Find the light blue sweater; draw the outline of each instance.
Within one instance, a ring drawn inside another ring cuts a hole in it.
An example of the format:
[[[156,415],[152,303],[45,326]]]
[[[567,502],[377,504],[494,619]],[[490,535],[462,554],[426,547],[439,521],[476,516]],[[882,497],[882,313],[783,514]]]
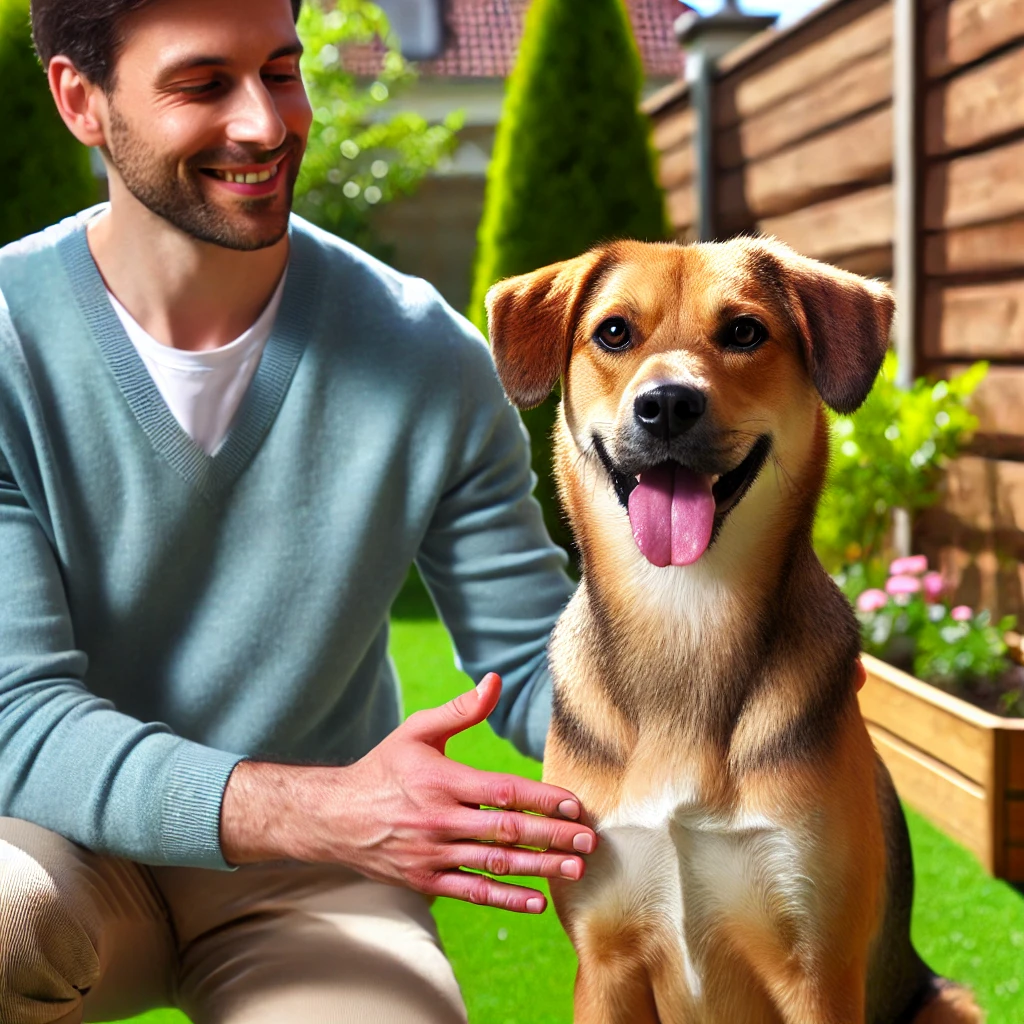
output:
[[[218,838],[219,810],[228,775],[243,756],[344,764],[363,755],[401,721],[400,694],[388,651],[388,610],[415,559],[471,678],[494,669],[505,677],[505,692],[491,724],[526,752],[541,755],[551,702],[545,650],[549,632],[571,591],[562,553],[549,542],[534,498],[524,430],[501,390],[483,339],[423,282],[405,277],[297,218],[292,221],[290,263],[281,310],[250,389],[221,450],[210,458],[182,430],[123,332],[85,241],[87,212],[0,251],[0,430],[0,814],[28,819],[96,850],[150,863],[225,867]]]

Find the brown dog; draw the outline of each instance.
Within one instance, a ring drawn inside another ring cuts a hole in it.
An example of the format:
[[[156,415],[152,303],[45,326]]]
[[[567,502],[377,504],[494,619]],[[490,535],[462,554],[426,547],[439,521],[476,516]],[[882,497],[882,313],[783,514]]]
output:
[[[813,554],[809,535],[829,456],[823,402],[842,413],[860,406],[875,379],[887,344],[894,303],[886,287],[798,256],[776,242],[741,238],[728,243],[684,247],[623,242],[494,286],[487,299],[494,357],[507,393],[520,408],[539,404],[561,377],[564,394],[555,437],[558,484],[583,558],[583,580],[554,632],[550,653],[556,691],[544,778],[579,794],[603,837],[582,882],[552,886],[558,912],[577,949],[576,1021],[588,1024],[778,1024],[884,1024],[982,1020],[968,992],[936,977],[918,957],[908,936],[913,879],[905,822],[888,773],[873,750],[851,685],[859,651],[858,627],[850,608]]]

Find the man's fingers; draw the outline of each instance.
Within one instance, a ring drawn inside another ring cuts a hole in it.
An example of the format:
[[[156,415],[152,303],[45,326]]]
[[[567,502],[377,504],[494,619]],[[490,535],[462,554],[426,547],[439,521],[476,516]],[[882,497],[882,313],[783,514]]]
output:
[[[410,716],[404,724],[403,729],[417,739],[431,745],[443,753],[447,740],[458,733],[479,724],[494,710],[501,693],[501,679],[496,673],[488,673],[475,689],[468,691],[439,707],[419,711]]]
[[[489,906],[521,913],[539,914],[545,909],[547,900],[542,894],[529,888],[497,882],[482,875],[459,870],[438,872],[424,891],[431,895],[445,896],[476,904]]]
[[[585,867],[581,857],[557,853],[543,853],[493,844],[466,843],[449,845],[443,854],[452,868],[465,867],[500,876],[510,875],[529,876],[578,880],[583,877]]]
[[[495,773],[468,768],[456,774],[451,792],[460,802],[510,810],[529,811],[548,816],[577,820],[582,812],[580,802],[569,790],[507,774]]]
[[[513,846],[531,847],[542,850],[558,850],[570,853],[589,854],[597,847],[597,837],[591,829],[581,824],[517,812],[467,810],[463,813],[457,814],[450,819],[446,830],[453,839],[467,839]]]

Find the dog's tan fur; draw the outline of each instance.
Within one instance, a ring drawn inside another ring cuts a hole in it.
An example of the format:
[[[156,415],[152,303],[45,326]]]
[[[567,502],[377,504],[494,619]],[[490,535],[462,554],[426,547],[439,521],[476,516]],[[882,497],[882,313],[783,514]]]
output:
[[[575,1020],[580,1022],[750,1024],[892,1024],[927,976],[902,929],[896,872],[901,853],[883,802],[891,786],[873,751],[850,683],[857,654],[856,623],[810,548],[810,530],[828,459],[823,402],[850,411],[867,395],[887,344],[893,302],[885,287],[802,258],[777,243],[747,239],[724,244],[683,247],[620,242],[494,287],[488,299],[492,343],[499,372],[511,399],[524,408],[539,403],[561,377],[564,395],[556,430],[556,475],[582,556],[584,579],[556,629],[549,652],[556,693],[544,778],[577,792],[604,838],[581,883],[552,883],[556,908],[579,954]],[[758,436],[771,437],[771,457],[724,521],[711,547],[692,565],[655,568],[640,552],[595,445],[596,437],[614,461],[637,395],[664,382],[683,382],[709,395],[707,438],[726,470],[741,464]],[[963,989],[935,990],[918,1020],[980,1021]],[[722,346],[722,331],[738,316],[754,317],[767,328],[768,341],[749,353]],[[614,315],[629,322],[635,340],[628,350],[610,353],[593,342],[598,326]]]

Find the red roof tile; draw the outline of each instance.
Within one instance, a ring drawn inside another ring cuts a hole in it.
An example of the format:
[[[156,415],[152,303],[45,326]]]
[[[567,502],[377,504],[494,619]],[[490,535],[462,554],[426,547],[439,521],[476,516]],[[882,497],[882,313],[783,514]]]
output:
[[[439,58],[419,63],[419,72],[425,76],[476,77],[506,77],[512,69],[529,0],[444,0],[446,35],[445,48]],[[673,32],[673,22],[689,8],[679,0],[626,0],[647,76],[677,77],[682,72],[682,54]],[[343,64],[354,74],[374,74],[380,68],[380,48],[363,47],[346,51]]]

